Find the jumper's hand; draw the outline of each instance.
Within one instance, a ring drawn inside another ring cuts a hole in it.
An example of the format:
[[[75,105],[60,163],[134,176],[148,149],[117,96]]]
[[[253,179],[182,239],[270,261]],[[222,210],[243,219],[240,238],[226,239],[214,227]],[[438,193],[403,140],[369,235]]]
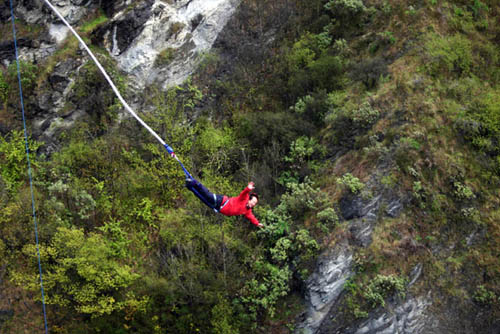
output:
[[[254,190],[255,188],[254,182],[250,182],[248,183],[248,187],[250,190]]]

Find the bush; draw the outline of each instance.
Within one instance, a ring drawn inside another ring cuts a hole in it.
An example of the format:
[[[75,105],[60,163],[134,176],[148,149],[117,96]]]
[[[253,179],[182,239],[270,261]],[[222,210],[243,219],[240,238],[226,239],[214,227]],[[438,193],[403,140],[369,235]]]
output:
[[[330,225],[334,225],[338,223],[339,219],[334,209],[332,208],[326,208],[318,213],[317,216],[318,219],[321,224]]]
[[[309,180],[307,179],[302,183],[292,183],[288,184],[288,191],[282,195],[281,201],[276,210],[276,212],[289,214],[292,218],[297,219],[304,216],[309,211],[321,209],[328,201],[327,195],[318,188],[314,188]]]
[[[477,303],[483,306],[489,306],[497,304],[500,304],[500,295],[496,296],[498,295],[493,291],[489,289],[488,289],[483,285],[479,285],[476,290],[473,296],[473,300]]]
[[[364,12],[366,8],[361,0],[331,0],[324,5],[325,9],[331,11],[334,16],[346,18],[352,18]]]
[[[9,140],[0,136],[0,174],[6,185],[7,190],[11,192],[15,191],[27,180],[28,172],[27,156],[26,152],[25,139],[23,131],[13,131],[10,135]],[[41,144],[35,141],[29,140],[29,149],[31,153],[35,152]],[[36,160],[31,160],[32,168],[37,166]]]
[[[476,197],[474,194],[472,189],[468,186],[467,185],[457,181],[456,180],[453,184],[454,189],[453,194],[457,199],[462,200],[471,200],[475,198]]]
[[[5,105],[7,102],[9,95],[9,84],[8,84],[4,75],[2,71],[0,69],[0,102],[5,108]]]
[[[154,65],[156,67],[162,67],[168,65],[174,60],[175,56],[175,49],[173,48],[169,48],[162,50],[157,56],[155,60]]]
[[[427,54],[425,66],[430,74],[436,77],[444,75],[445,76],[454,76],[456,77],[467,76],[471,73],[473,63],[472,42],[462,35],[458,34],[442,37],[436,34],[431,34],[427,36],[427,40],[425,43],[425,49]]]
[[[38,67],[32,63],[23,61],[19,61],[19,65],[21,81],[22,88],[24,97],[28,97],[32,93],[35,87],[37,77],[38,73]],[[17,63],[13,61],[8,67],[8,76],[7,81],[10,87],[18,87],[18,80]]]
[[[114,244],[101,235],[94,233],[87,235],[80,229],[59,228],[49,246],[41,246],[40,251],[45,272],[44,277],[47,304],[70,308],[74,311],[95,317],[125,309],[133,304],[138,303],[145,307],[147,300],[138,301],[132,292],[124,293],[128,288],[140,275],[133,273],[131,267],[122,263],[123,259],[116,254],[126,254],[126,250],[117,252]],[[29,274],[19,271],[12,273],[13,281],[31,291],[39,290],[38,276],[30,274],[36,271],[36,256],[35,245],[26,245],[23,250],[26,257],[32,260],[29,266]],[[126,243],[121,245],[126,247]]]
[[[257,314],[263,311],[268,312],[271,317],[274,315],[276,302],[282,297],[286,296],[289,290],[289,281],[291,277],[291,272],[288,266],[282,267],[276,266],[264,261],[256,261],[253,266],[254,271],[258,278],[247,281],[242,291],[242,296],[239,300],[245,307],[246,310],[255,322],[257,319]]]
[[[290,150],[288,154],[284,159],[289,166],[289,170],[282,174],[278,182],[285,186],[289,182],[297,182],[307,176],[312,171],[318,169],[318,163],[316,159],[321,159],[325,152],[325,148],[321,145],[313,138],[302,136],[295,140],[290,146]]]
[[[357,126],[361,128],[368,128],[376,122],[380,116],[379,111],[373,108],[368,102],[365,102],[358,107],[352,110],[347,114],[352,121]]]
[[[351,79],[355,81],[361,81],[365,85],[367,89],[371,89],[376,88],[381,78],[389,74],[387,63],[384,59],[380,57],[375,58],[361,61],[361,62],[354,64],[350,74]]]
[[[337,184],[344,186],[352,193],[355,194],[361,191],[365,186],[358,178],[349,173],[345,173],[341,178],[337,178]]]
[[[406,279],[396,277],[391,275],[387,276],[383,275],[377,275],[366,287],[363,294],[364,296],[374,309],[377,305],[385,306],[385,299],[392,294],[396,294],[403,299],[406,296],[405,291]]]
[[[288,148],[292,142],[297,136],[306,135],[312,135],[314,126],[310,123],[300,119],[298,115],[291,114],[286,112],[280,112],[276,113],[268,111],[263,112],[255,112],[236,116],[235,118],[237,131],[236,132],[240,137],[247,139],[253,148],[260,150],[274,142],[279,144],[283,147]]]

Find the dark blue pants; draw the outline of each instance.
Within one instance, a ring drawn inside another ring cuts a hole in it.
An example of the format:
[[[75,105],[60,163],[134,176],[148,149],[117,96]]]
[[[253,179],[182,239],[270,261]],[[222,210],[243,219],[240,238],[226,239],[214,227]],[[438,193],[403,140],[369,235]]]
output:
[[[190,190],[203,202],[208,206],[213,209],[218,211],[220,208],[222,203],[223,197],[222,195],[218,195],[211,192],[202,184],[198,181],[194,179],[189,179],[191,180],[186,181],[186,187]]]

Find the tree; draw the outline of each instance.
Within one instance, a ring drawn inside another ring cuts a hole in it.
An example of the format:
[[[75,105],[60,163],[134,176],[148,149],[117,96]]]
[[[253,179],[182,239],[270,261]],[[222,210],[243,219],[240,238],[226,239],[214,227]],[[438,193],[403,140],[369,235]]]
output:
[[[125,309],[137,309],[145,306],[146,300],[137,300],[132,292],[126,293],[126,289],[140,276],[133,272],[131,267],[120,261],[127,252],[117,251],[116,247],[126,247],[126,243],[116,243],[100,234],[92,233],[86,236],[82,229],[60,227],[57,231],[49,245],[40,245],[40,251],[44,272],[43,276],[46,295],[46,303],[55,305],[95,317]],[[36,259],[36,250],[34,244],[24,246],[23,252],[27,258],[31,258],[31,262],[25,267],[28,271],[21,271],[21,265],[12,275],[13,281],[31,291],[38,291],[40,287]]]

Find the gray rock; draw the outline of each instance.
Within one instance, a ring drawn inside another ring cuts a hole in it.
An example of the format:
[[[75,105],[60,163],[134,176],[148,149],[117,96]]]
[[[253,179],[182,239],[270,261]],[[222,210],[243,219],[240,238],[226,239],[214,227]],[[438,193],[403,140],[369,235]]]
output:
[[[395,199],[397,200],[394,200],[388,204],[385,211],[387,215],[393,218],[398,217],[401,212],[403,208],[403,206],[400,199]]]
[[[345,247],[341,247],[332,254],[325,255],[318,263],[316,271],[310,277],[306,283],[307,292],[306,295],[306,300],[308,307],[304,321],[297,327],[296,333],[305,334],[315,333],[319,327],[344,288],[344,284],[352,274],[351,269],[352,255]]]
[[[426,298],[409,298],[404,304],[397,306],[392,312],[386,311],[376,317],[370,318],[361,324],[353,333],[356,334],[422,334],[426,333],[426,325],[429,320],[425,313],[426,310],[430,303]]]
[[[211,48],[216,38],[238,6],[241,0],[217,0],[209,1],[201,0],[177,1],[170,3],[158,0],[148,0],[127,14],[117,13],[109,24],[99,30],[93,38],[93,42],[101,45],[109,51],[117,61],[119,68],[133,77],[137,89],[156,82],[161,82],[164,88],[182,83],[194,70],[201,59],[199,55]],[[178,50],[173,61],[161,68],[154,67],[155,61],[160,52],[168,48]]]

